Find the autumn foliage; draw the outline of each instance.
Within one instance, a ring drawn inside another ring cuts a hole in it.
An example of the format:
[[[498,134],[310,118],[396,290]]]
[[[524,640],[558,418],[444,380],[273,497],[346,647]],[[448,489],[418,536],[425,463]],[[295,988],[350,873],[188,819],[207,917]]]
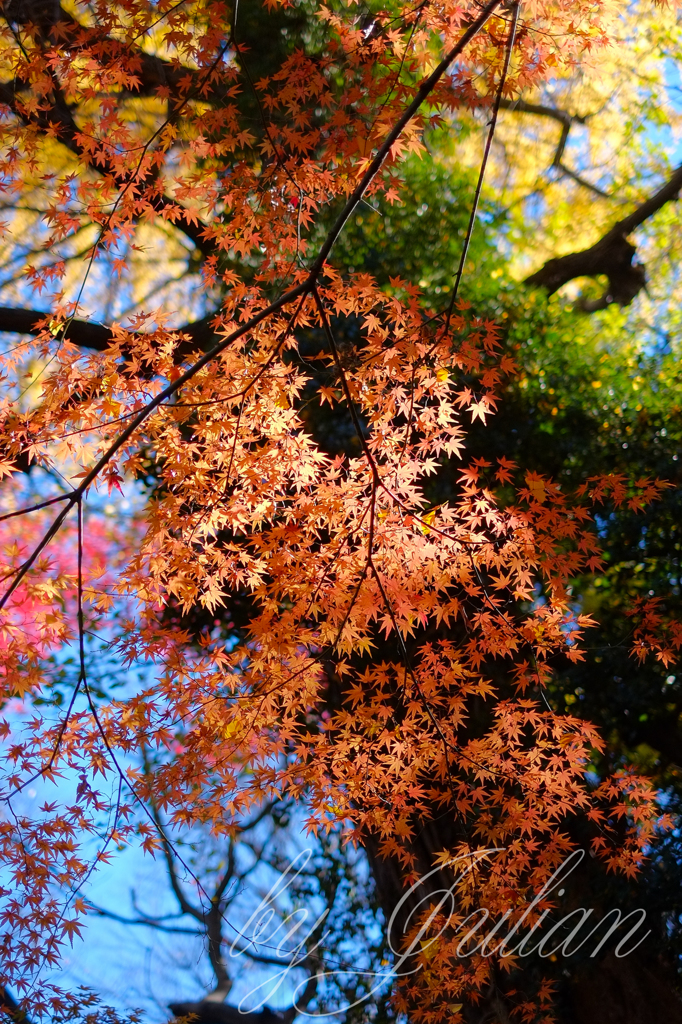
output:
[[[506,851],[480,872],[478,897],[495,914],[518,913],[572,846],[566,823],[578,814],[591,821],[593,850],[613,870],[634,873],[662,820],[648,780],[627,769],[594,786],[585,773],[603,742],[589,722],[553,711],[543,689],[558,665],[579,660],[589,621],[571,601],[571,579],[601,570],[594,511],[601,501],[636,509],[658,498],[664,483],[597,478],[574,494],[502,457],[493,465],[467,455],[467,428],[495,414],[501,384],[516,371],[496,327],[454,296],[440,309],[427,308],[415,282],[394,279],[389,294],[366,273],[342,273],[334,263],[334,244],[360,202],[401,202],[401,160],[422,148],[423,131],[460,106],[490,106],[602,46],[617,10],[590,2],[387,4],[365,18],[354,4],[319,5],[314,12],[317,32],[265,80],[252,81],[235,8],[210,0],[183,4],[100,1],[74,4],[53,24],[9,14],[0,30],[1,62],[24,86],[0,111],[3,189],[42,208],[45,254],[76,237],[85,242],[77,278],[59,261],[38,261],[26,271],[30,287],[51,297],[51,311],[2,360],[2,529],[3,794],[9,808],[0,823],[3,976],[26,1000],[32,1016],[69,1009],[69,996],[42,984],[39,971],[79,929],[82,889],[99,859],[127,842],[159,847],[149,800],[176,823],[208,823],[216,834],[230,834],[248,808],[283,792],[305,805],[312,831],[342,826],[357,842],[370,835],[412,875],[411,838],[425,819],[450,815],[461,838],[442,858],[490,846]],[[221,296],[206,320],[204,344],[161,306],[111,329],[104,345],[79,345],[87,281],[103,265],[124,276],[135,259],[151,259],[168,232],[194,247],[207,295]],[[481,988],[492,967],[483,957],[457,963],[442,948],[437,971],[422,971],[398,992],[397,1002],[423,1021],[458,1020],[457,1005]],[[121,664],[146,666],[145,683],[118,696],[93,691],[87,643],[101,635]],[[679,624],[663,622],[652,602],[636,610],[635,655],[671,660],[682,642]],[[313,412],[321,407],[355,431],[355,447],[339,457],[327,454]],[[101,507],[122,486],[147,496],[131,529],[112,528]],[[76,652],[77,671],[62,706],[44,703],[65,650]],[[449,465],[457,477],[456,499],[433,505],[424,488]],[[21,795],[38,778],[48,798],[39,811],[22,811]],[[164,752],[153,775],[141,773],[138,753],[146,748]],[[518,1003],[527,1020],[550,999],[544,988],[536,1006]],[[37,380],[24,398],[27,371]]]

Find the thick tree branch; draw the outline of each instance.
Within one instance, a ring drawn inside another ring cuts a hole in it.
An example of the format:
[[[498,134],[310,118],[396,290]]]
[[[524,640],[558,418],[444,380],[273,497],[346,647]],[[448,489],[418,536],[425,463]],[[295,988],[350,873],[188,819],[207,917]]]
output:
[[[550,296],[570,280],[583,276],[594,277],[602,274],[608,277],[609,285],[599,300],[581,302],[581,307],[588,312],[604,308],[614,301],[621,306],[628,306],[646,284],[645,266],[641,263],[633,261],[637,249],[626,237],[643,224],[667,203],[678,198],[682,185],[682,165],[672,173],[666,183],[628,215],[617,222],[593,245],[587,249],[551,259],[526,279],[524,283],[546,288]]]
[[[677,199],[682,188],[682,164],[673,173],[667,182],[648,199],[643,202],[630,214],[617,223],[610,232],[618,231],[622,234],[627,235],[644,223],[654,214],[671,200]]]
[[[103,352],[114,339],[113,329],[103,324],[73,318],[60,333],[60,337],[81,348]],[[23,334],[38,335],[43,329],[39,326],[49,317],[49,313],[31,309],[12,307],[0,307],[0,331]],[[177,349],[177,355],[181,357],[189,354],[198,348],[204,348],[216,337],[210,325],[216,314],[210,314],[202,318],[177,328],[177,332],[188,335],[189,340],[181,342]]]

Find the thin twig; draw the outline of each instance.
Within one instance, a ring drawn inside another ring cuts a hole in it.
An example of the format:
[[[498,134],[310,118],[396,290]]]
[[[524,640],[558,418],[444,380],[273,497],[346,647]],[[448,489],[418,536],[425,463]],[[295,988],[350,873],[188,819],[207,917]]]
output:
[[[512,6],[512,18],[507,41],[502,72],[494,102],[476,188],[468,225],[451,298],[447,311],[443,332],[443,336],[447,336],[451,318],[454,308],[472,235],[479,203],[488,160],[495,132],[503,91],[505,86],[515,40],[521,0],[517,0]]]

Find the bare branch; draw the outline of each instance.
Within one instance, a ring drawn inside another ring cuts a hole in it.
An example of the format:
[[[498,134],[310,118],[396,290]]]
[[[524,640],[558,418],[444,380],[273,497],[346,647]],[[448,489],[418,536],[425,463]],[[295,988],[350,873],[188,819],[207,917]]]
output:
[[[660,209],[670,201],[677,199],[682,188],[682,164],[672,174],[668,181],[656,191],[653,195],[643,202],[630,214],[617,223],[610,232],[618,232],[623,235],[629,234],[641,225]]]
[[[572,179],[578,184],[592,192],[601,198],[612,198],[611,194],[606,192],[594,185],[578,174],[566,166],[563,162],[559,161],[553,165],[564,174]]]
[[[200,930],[165,924],[163,918],[148,917],[144,915],[136,918],[123,916],[94,904],[91,900],[86,900],[88,909],[98,916],[128,925],[144,926],[153,928],[156,930],[174,934],[183,934],[199,937],[203,934]]]
[[[152,817],[156,826],[158,834],[160,838],[170,884],[182,912],[192,917],[200,923],[204,923],[204,914],[202,910],[193,906],[187,898],[184,892],[177,873],[172,847],[166,833],[164,824],[162,820],[155,800],[150,796],[149,803]],[[141,748],[144,775],[149,782],[151,771],[144,747]],[[150,784],[150,794],[152,788]]]
[[[550,166],[567,176],[583,187],[603,198],[610,198],[609,194],[591,183],[563,163],[563,156],[571,128],[575,124],[584,125],[591,115],[582,115],[572,114],[567,111],[537,103],[528,102],[522,99],[513,100],[502,99],[499,104],[501,108],[516,112],[546,117],[555,121],[562,125],[562,131]]]
[[[569,128],[574,123],[584,125],[590,115],[575,115],[561,109],[547,106],[543,104],[538,104],[519,99],[511,100],[503,97],[500,101],[500,108],[521,113],[527,113],[550,118]]]
[[[272,800],[265,802],[253,818],[246,822],[240,827],[239,832],[240,836],[252,829],[263,820],[270,815],[274,807],[278,804],[284,804],[285,808],[287,805],[283,800]]]

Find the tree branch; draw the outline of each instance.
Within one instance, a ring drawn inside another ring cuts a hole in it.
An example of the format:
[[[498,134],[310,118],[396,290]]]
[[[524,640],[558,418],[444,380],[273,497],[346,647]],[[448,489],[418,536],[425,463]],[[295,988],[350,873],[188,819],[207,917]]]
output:
[[[282,1012],[276,1012],[266,1006],[259,1012],[241,1012],[238,1008],[226,1004],[207,999],[197,1002],[185,1002],[169,1004],[169,1008],[176,1017],[185,1017],[191,1015],[196,1017],[194,1024],[291,1024],[297,1012],[293,1007]]]
[[[102,471],[152,413],[169,398],[178,392],[206,366],[236,341],[281,310],[297,302],[297,307],[291,315],[290,324],[294,324],[306,298],[313,290],[329,256],[345,225],[383,165],[394,145],[464,48],[477,34],[500,5],[501,0],[490,0],[469,25],[456,43],[419,87],[410,103],[388,133],[343,207],[321,246],[306,278],[283,293],[223,338],[151,399],[129,422],[72,492],[58,498],[64,502],[62,509],[31,554],[16,573],[0,599],[0,609],[4,607],[48,544],[58,533],[67,517]],[[263,374],[279,350],[278,345],[246,389],[251,388],[258,377]]]
[[[571,114],[564,110],[530,102],[520,99],[511,100],[503,97],[500,101],[500,108],[518,112],[542,116],[552,119],[565,126],[569,127],[574,123],[584,125],[589,116]]]
[[[152,816],[160,839],[167,870],[170,885],[182,913],[190,916],[202,924],[204,923],[204,914],[201,909],[192,905],[185,895],[177,873],[172,846],[169,840],[158,808],[153,796],[150,796],[149,803]],[[151,770],[144,745],[141,749],[143,769],[146,780],[150,782]],[[151,795],[152,789],[151,782],[149,787]]]
[[[572,179],[578,184],[603,198],[611,198],[603,190],[591,183],[563,163],[563,156],[572,124],[584,125],[591,115],[583,115],[571,114],[564,110],[530,102],[520,99],[516,100],[502,99],[499,107],[512,111],[545,117],[556,121],[562,125],[562,130],[552,162],[551,166]]]
[[[60,337],[81,348],[97,351],[103,351],[115,340],[112,328],[102,324],[79,319],[70,320],[64,330],[60,332]],[[0,307],[0,331],[23,334],[38,335],[44,330],[44,322],[51,315],[47,312],[15,307]],[[175,329],[179,333],[187,334],[190,340],[181,342],[177,349],[178,356],[188,355],[198,347],[204,349],[214,337],[214,333],[210,326],[216,314],[212,313],[204,317]]]
[[[182,934],[200,937],[202,933],[200,930],[175,926],[166,925],[162,919],[144,916],[137,918],[132,918],[117,914],[105,908],[100,907],[89,900],[87,900],[88,909],[98,916],[121,923],[128,925],[143,926],[150,927],[163,932],[175,934]]]
[[[222,931],[223,918],[222,905],[222,899],[227,888],[234,875],[235,869],[235,857],[234,840],[230,839],[228,847],[227,866],[222,876],[219,880],[211,897],[210,906],[204,917],[209,959],[216,979],[216,992],[221,994],[224,999],[232,988],[232,983],[228,973],[222,953],[223,936]]]
[[[545,287],[550,295],[569,281],[582,276],[593,277],[603,274],[608,277],[609,284],[601,298],[593,301],[581,301],[581,308],[588,312],[604,308],[614,301],[621,306],[628,306],[646,284],[645,265],[633,261],[637,248],[626,239],[629,234],[644,223],[670,201],[677,199],[682,188],[682,165],[673,172],[668,181],[627,216],[617,222],[593,245],[587,249],[551,259],[524,281],[527,285]]]
[[[682,164],[673,173],[667,182],[648,199],[643,202],[630,214],[617,223],[610,232],[618,231],[623,235],[629,234],[643,223],[670,201],[677,199],[682,188]]]

